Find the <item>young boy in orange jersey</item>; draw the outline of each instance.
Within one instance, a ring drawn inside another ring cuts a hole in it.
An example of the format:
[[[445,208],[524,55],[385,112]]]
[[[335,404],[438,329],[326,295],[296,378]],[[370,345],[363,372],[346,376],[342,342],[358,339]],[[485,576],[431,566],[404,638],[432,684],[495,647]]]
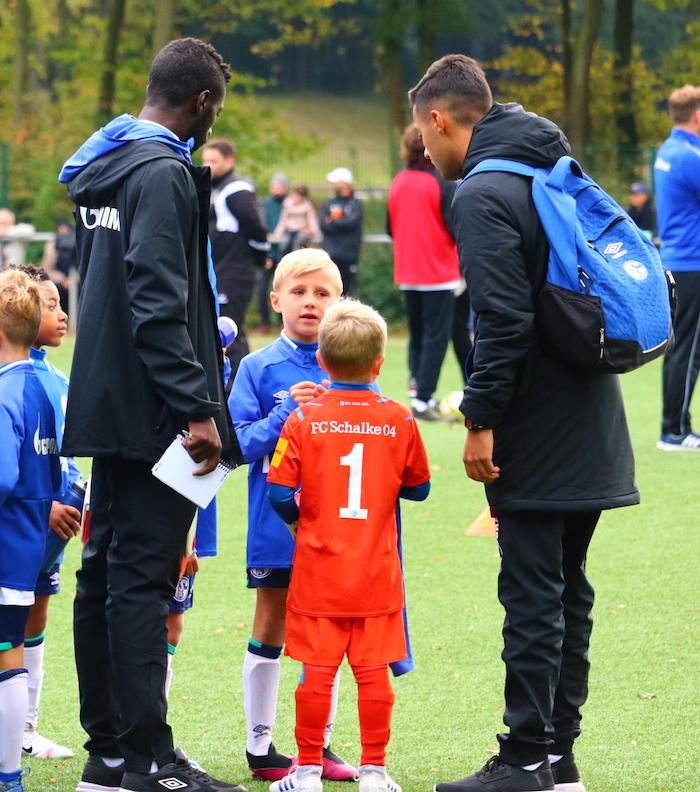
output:
[[[286,654],[303,663],[302,679],[296,691],[297,713],[295,733],[299,750],[298,767],[291,775],[270,785],[271,792],[320,792],[323,739],[334,677],[346,653],[357,682],[362,753],[359,774],[360,792],[400,792],[400,787],[386,773],[385,762],[394,696],[388,677],[388,663],[407,657],[403,620],[403,581],[397,541],[396,499],[425,500],[430,490],[428,459],[416,424],[409,409],[375,392],[371,387],[382,366],[387,335],[386,324],[378,312],[354,300],[343,300],[328,308],[319,328],[319,365],[330,373],[331,388],[295,410],[288,418],[274,454],[268,476],[270,501],[279,514],[297,533],[285,628]],[[295,501],[300,487],[299,506]]]

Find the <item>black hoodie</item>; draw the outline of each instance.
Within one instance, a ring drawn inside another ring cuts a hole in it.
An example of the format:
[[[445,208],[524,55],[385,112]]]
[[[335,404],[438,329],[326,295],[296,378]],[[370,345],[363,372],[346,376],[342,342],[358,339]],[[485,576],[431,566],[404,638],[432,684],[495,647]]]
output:
[[[221,354],[213,294],[207,272],[207,224],[210,184],[209,169],[190,167],[164,143],[134,141],[96,159],[69,182],[69,193],[76,205],[76,234],[82,287],[62,449],[66,456],[118,456],[153,463],[189,421],[214,417],[224,448],[224,458],[240,461],[223,394]]]
[[[477,323],[473,362],[461,409],[465,416],[495,431],[494,464],[501,468],[500,478],[485,489],[496,514],[523,510],[592,511],[637,503],[640,498],[634,482],[634,462],[618,378],[614,375],[583,373],[545,355],[534,327],[535,300],[546,274],[549,247],[531,197],[531,178],[507,173],[483,172],[460,184],[453,199],[454,232]],[[486,158],[512,159],[536,167],[549,167],[570,150],[565,137],[556,125],[513,104],[495,104],[474,128],[463,169],[464,176]]]

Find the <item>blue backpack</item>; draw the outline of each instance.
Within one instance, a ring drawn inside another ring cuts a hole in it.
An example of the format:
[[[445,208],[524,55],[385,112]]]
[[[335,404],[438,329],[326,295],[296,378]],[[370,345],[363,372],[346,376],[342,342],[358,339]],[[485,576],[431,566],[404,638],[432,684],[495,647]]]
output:
[[[604,190],[585,174],[578,163],[569,156],[560,158],[552,168],[536,168],[510,160],[488,159],[479,163],[464,179],[485,171],[501,171],[532,177],[532,197],[550,247],[546,280],[537,298],[535,316],[537,329],[547,349],[565,363],[582,369],[619,373],[630,371],[663,354],[671,341],[674,303],[674,285],[671,275],[663,267],[657,250],[626,213]]]

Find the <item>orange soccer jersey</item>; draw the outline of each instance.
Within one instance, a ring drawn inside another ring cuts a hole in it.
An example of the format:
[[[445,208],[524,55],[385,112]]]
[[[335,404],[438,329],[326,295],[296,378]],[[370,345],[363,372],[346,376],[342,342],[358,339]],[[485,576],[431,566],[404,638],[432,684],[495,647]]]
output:
[[[287,420],[271,462],[268,482],[293,487],[301,486],[300,513],[288,602],[289,611],[310,616],[339,617],[379,616],[400,610],[403,605],[403,582],[397,544],[396,504],[401,486],[414,487],[429,481],[430,475],[426,452],[415,421],[407,408],[364,387],[336,385],[320,397],[294,411]]]

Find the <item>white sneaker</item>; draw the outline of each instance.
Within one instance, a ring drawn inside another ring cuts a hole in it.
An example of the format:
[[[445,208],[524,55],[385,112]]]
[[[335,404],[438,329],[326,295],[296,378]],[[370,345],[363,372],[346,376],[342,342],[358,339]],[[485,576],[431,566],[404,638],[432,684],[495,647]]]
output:
[[[298,766],[292,773],[270,785],[270,792],[322,792],[323,788],[321,777],[322,766],[308,765],[310,766]]]
[[[369,765],[362,765],[359,769],[359,792],[402,792],[400,785],[395,782],[387,773],[385,768],[381,766]]]
[[[73,751],[67,747],[60,745],[53,741],[41,735],[32,728],[24,730],[23,744],[22,748],[24,754],[39,759],[45,759],[52,760],[69,758],[74,756]]]

